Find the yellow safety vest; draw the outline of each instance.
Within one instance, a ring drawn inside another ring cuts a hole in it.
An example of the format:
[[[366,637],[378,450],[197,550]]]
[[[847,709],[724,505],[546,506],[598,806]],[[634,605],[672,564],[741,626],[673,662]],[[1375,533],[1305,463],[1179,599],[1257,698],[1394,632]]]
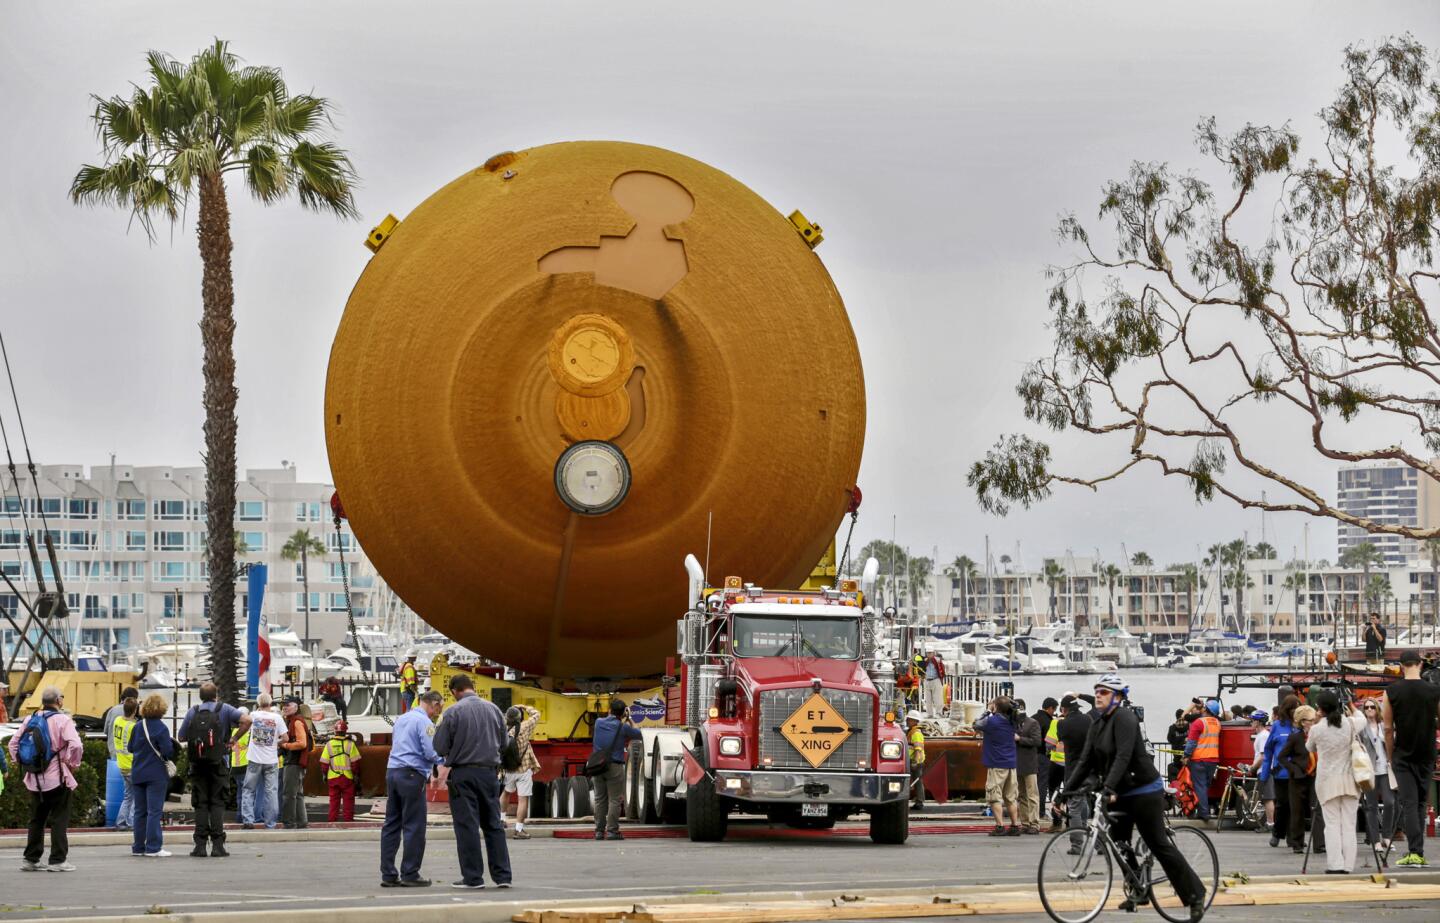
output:
[[[112,725],[112,738],[116,755],[118,767],[123,773],[131,770],[133,763],[133,756],[128,749],[129,741],[134,728],[137,723],[135,719],[129,719],[119,716],[114,721]]]
[[[353,742],[347,738],[337,738],[332,738],[327,742],[322,761],[327,765],[327,780],[339,777],[353,778],[353,767],[352,763],[359,755]],[[336,744],[341,745],[337,750]]]
[[[909,733],[910,753],[910,759],[912,764],[923,766],[925,761],[925,738],[921,728],[917,726]]]
[[[247,730],[244,734],[235,739],[238,749],[231,752],[231,764],[232,768],[244,768],[248,766],[248,747],[251,733]]]
[[[1060,718],[1052,718],[1052,720],[1045,736],[1050,762],[1063,766],[1065,763],[1065,744],[1058,737],[1058,725]]]
[[[416,689],[418,682],[418,676],[415,666],[407,662],[402,666],[400,676],[400,684],[402,691],[410,691]]]

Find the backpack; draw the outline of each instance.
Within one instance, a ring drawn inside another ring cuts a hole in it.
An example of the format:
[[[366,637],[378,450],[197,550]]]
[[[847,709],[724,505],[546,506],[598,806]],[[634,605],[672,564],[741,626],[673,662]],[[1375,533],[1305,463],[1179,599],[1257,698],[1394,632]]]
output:
[[[221,763],[226,751],[221,735],[221,724],[218,706],[213,709],[207,709],[203,706],[198,706],[186,733],[188,754],[191,762]]]
[[[508,773],[519,771],[521,764],[521,758],[517,732],[507,733],[507,739],[501,751],[500,760],[502,770]]]
[[[40,711],[32,715],[21,732],[20,740],[17,746],[17,757],[20,765],[25,772],[36,774],[43,774],[55,757],[48,727],[49,712]]]
[[[580,772],[587,777],[605,776],[612,764],[611,751],[620,732],[620,727],[617,722],[615,734],[611,738],[609,744],[602,748],[599,743],[598,734],[594,740],[594,749]]]

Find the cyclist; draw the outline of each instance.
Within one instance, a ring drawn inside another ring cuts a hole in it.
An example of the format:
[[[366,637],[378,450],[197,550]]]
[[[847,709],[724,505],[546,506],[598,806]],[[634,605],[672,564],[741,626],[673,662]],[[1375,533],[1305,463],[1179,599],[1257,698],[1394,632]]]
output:
[[[1092,782],[1109,795],[1108,801],[1118,812],[1109,830],[1117,843],[1128,843],[1136,830],[1166,873],[1180,901],[1188,907],[1191,921],[1201,920],[1206,908],[1205,886],[1175,846],[1166,827],[1163,785],[1134,711],[1122,703],[1130,690],[1118,673],[1101,676],[1094,689],[1093,723],[1078,763],[1067,770],[1066,788],[1074,790]],[[1126,911],[1134,911],[1136,902],[1128,898],[1119,906]]]

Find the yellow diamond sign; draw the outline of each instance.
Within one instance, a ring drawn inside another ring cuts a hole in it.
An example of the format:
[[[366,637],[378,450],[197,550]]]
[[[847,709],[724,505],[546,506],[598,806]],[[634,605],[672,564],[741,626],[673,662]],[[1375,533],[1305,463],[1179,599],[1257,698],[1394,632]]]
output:
[[[848,723],[819,693],[815,693],[786,720],[780,729],[782,734],[813,768],[817,768],[840,748],[853,732]]]

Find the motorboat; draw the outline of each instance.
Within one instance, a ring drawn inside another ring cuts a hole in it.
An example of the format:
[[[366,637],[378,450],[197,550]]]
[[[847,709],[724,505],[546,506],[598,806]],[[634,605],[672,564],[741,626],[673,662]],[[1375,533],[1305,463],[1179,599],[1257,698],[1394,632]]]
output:
[[[342,665],[352,667],[365,676],[388,678],[397,674],[399,669],[399,653],[391,636],[380,630],[360,628],[354,633],[347,633],[341,647],[327,655],[330,660]],[[420,659],[417,654],[417,668]]]
[[[1201,664],[1211,666],[1236,666],[1250,654],[1248,642],[1244,637],[1228,633],[1212,628],[1203,631],[1184,644],[1186,651],[1199,658]]]

